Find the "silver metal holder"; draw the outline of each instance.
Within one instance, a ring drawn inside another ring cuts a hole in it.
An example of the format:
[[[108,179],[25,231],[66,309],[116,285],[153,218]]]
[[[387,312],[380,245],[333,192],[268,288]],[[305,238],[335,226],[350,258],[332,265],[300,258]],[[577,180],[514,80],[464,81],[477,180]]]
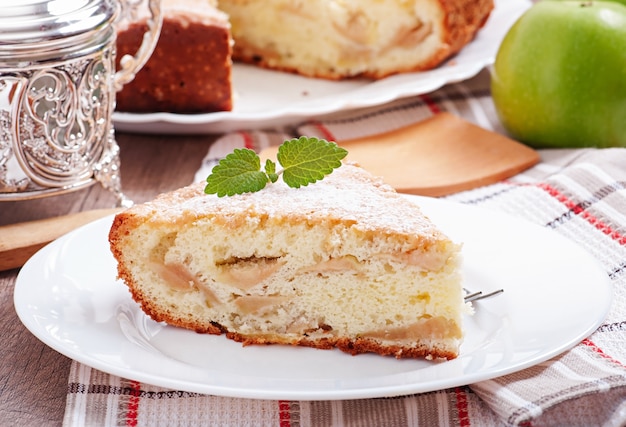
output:
[[[136,55],[122,57],[120,70],[115,72],[115,49],[116,29],[114,24],[120,12],[119,2],[111,0],[94,0],[83,2],[72,0],[58,0],[54,2],[40,1],[3,8],[3,14],[0,18],[0,55],[0,200],[23,200],[62,194],[92,185],[97,182],[114,194],[119,206],[133,204],[122,194],[119,148],[115,139],[112,117],[115,106],[115,93],[131,80],[148,59],[156,44],[162,23],[160,0],[149,0],[148,31]]]

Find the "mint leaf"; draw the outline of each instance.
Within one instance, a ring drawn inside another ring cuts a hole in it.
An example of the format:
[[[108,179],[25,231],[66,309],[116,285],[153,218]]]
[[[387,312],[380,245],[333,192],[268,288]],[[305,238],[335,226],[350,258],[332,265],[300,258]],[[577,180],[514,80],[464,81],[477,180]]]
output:
[[[335,143],[313,137],[301,137],[286,141],[279,147],[277,155],[278,161],[283,168],[283,179],[290,187],[297,188],[310,184],[322,179],[336,168],[341,167],[341,161],[347,154],[346,150],[336,145]]]
[[[212,169],[212,173],[207,178],[207,184],[204,191],[208,194],[217,194],[218,197],[229,196],[242,193],[259,191],[265,187],[268,181],[268,176],[260,170],[260,160],[257,154],[253,150],[247,149],[236,149],[224,158]]]
[[[265,168],[265,172],[266,172],[269,179],[272,183],[275,183],[278,179],[279,175],[276,172],[276,164],[272,161],[269,159],[266,160]]]
[[[310,184],[322,179],[336,168],[341,166],[341,160],[348,154],[345,149],[338,147],[335,143],[313,137],[302,137],[285,141],[278,149],[277,158],[283,169],[277,172],[276,163],[268,159],[262,172],[259,157],[252,149],[236,149],[221,160],[214,168],[206,180],[205,193],[210,194],[216,194],[220,197],[259,191],[265,187],[268,182],[275,183],[281,174],[286,184],[291,187],[296,188]]]

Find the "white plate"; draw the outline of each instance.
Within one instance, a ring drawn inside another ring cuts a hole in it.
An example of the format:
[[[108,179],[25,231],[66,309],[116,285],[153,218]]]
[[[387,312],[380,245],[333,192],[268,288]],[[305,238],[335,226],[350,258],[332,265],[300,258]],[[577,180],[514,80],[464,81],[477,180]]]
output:
[[[236,64],[233,71],[233,84],[236,95],[233,111],[188,115],[165,113],[136,114],[117,112],[113,116],[115,128],[122,131],[153,133],[219,133],[245,129],[265,128],[296,123],[308,117],[324,115],[342,110],[379,105],[401,98],[430,92],[446,84],[461,81],[474,76],[486,66],[492,64],[502,39],[512,24],[531,4],[529,0],[495,0],[496,6],[486,24],[474,40],[457,55],[441,66],[431,71],[397,75],[374,82],[362,79],[335,82],[298,76],[287,73],[270,71],[251,66]]]
[[[610,284],[604,271],[585,251],[556,233],[521,220],[472,207],[440,200],[408,196],[420,203],[426,212],[454,239],[464,243],[465,274],[466,288],[488,291],[504,288],[505,294],[477,303],[475,315],[467,318],[465,339],[458,359],[440,363],[417,360],[401,360],[369,354],[352,356],[340,351],[281,346],[242,346],[221,336],[205,335],[156,323],[146,317],[132,300],[125,286],[115,279],[115,264],[108,250],[107,236],[111,217],[88,225],[48,245],[27,262],[20,272],[15,287],[15,307],[22,322],[39,339],[64,355],[108,373],[168,388],[232,397],[305,400],[367,398],[419,393],[468,384],[517,371],[548,359],[570,348],[594,331],[604,319],[612,298]]]

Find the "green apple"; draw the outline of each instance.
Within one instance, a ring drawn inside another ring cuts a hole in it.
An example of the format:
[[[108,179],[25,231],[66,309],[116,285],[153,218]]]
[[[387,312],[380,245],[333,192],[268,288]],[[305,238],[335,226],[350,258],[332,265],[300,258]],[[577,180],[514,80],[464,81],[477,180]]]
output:
[[[597,147],[626,146],[626,6],[618,2],[600,1],[542,1],[531,6],[510,29],[499,48],[493,68],[491,88],[495,107],[502,124],[513,137],[534,147],[576,147],[593,146]]]

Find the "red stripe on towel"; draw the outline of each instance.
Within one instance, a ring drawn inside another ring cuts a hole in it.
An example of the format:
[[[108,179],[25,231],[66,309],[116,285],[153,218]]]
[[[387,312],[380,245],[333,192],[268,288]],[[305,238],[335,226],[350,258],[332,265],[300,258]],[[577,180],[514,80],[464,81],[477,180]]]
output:
[[[469,417],[468,406],[468,401],[465,389],[459,387],[455,388],[456,405],[459,421],[459,425],[462,427],[471,427],[471,422]]]
[[[279,423],[280,427],[291,427],[290,405],[290,401],[278,400],[279,412]]]
[[[313,121],[312,124],[314,126],[318,129],[323,136],[323,138],[330,142],[335,141],[336,141],[336,139],[332,132],[324,125],[320,122],[316,121]]]
[[[244,146],[246,148],[251,150],[255,150],[255,145],[253,135],[247,132],[240,132],[240,134],[243,140]]]
[[[140,397],[140,383],[136,381],[131,381],[130,386],[130,396],[128,401],[128,405],[126,419],[126,426],[131,427],[136,427],[138,424],[138,412]]]
[[[599,347],[593,342],[590,339],[586,338],[588,339],[584,339],[581,343],[585,345],[591,349],[602,357],[623,368],[626,368],[626,366],[619,361],[607,354]]]
[[[425,94],[421,94],[420,97],[427,107],[433,114],[437,114],[441,112],[441,110],[435,101],[429,96]]]
[[[580,216],[586,220],[590,224],[603,233],[619,243],[621,245],[626,245],[626,237],[613,229],[608,225],[587,211],[580,204],[576,203],[571,200],[557,189],[545,183],[539,183],[537,186],[545,191],[565,206],[575,214]]]
[[[545,191],[557,200],[563,204],[575,214],[579,214],[584,210],[581,206],[575,203],[557,189],[546,183],[538,183],[537,186]]]

